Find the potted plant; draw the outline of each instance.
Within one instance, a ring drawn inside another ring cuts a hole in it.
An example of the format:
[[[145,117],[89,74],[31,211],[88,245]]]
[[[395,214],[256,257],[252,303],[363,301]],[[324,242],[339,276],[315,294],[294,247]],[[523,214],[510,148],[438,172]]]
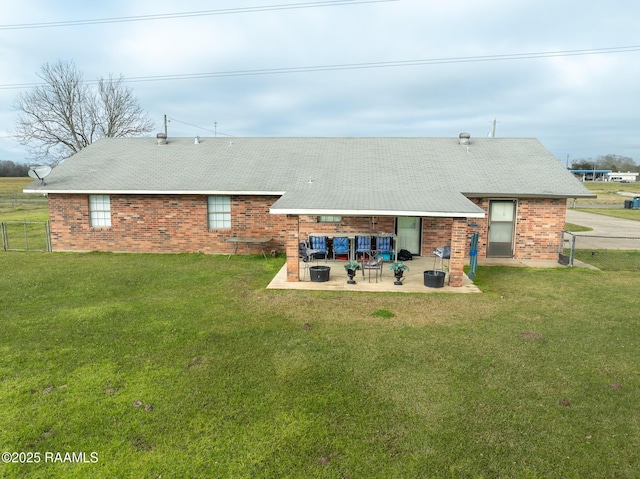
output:
[[[392,270],[396,279],[394,283],[396,285],[402,285],[402,279],[404,271],[409,270],[409,267],[401,261],[394,261],[390,266],[390,270]]]
[[[348,284],[356,284],[356,281],[353,279],[355,275],[357,270],[361,269],[361,268],[360,264],[356,261],[352,259],[347,262],[344,266],[345,270],[346,270],[349,277]]]

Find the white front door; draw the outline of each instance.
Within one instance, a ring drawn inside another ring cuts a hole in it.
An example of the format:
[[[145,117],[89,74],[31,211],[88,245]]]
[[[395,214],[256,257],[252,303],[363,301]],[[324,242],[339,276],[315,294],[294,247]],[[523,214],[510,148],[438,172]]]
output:
[[[421,251],[421,218],[417,217],[397,217],[397,240],[396,253],[402,249],[408,250],[410,252],[414,255],[420,255]]]

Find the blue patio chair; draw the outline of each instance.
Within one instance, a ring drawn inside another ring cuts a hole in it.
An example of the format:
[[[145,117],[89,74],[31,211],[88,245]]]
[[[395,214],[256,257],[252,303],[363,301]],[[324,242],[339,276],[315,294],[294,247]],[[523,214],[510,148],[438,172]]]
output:
[[[325,263],[328,258],[327,237],[323,236],[310,236],[310,241],[311,249],[315,250],[319,254],[324,255]]]
[[[347,255],[347,259],[349,257],[350,251],[349,245],[349,241],[347,237],[337,237],[333,239],[333,259],[335,260],[337,255]]]
[[[363,259],[366,254],[370,260],[372,256],[371,247],[371,236],[358,236],[356,239],[356,254],[360,254]]]
[[[393,255],[392,238],[388,236],[380,236],[376,238],[376,249],[379,255],[383,255],[383,257],[383,259],[387,259],[384,256],[387,255],[389,260],[394,260]]]

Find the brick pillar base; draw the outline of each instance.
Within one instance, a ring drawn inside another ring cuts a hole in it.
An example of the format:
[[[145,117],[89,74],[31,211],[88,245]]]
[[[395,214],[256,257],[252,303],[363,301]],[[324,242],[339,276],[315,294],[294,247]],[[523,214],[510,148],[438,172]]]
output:
[[[461,287],[463,283],[464,270],[463,272],[466,249],[467,218],[454,218],[452,227],[451,240],[451,252],[449,264],[449,285],[453,287]]]
[[[287,278],[287,282],[297,282],[300,280],[299,275],[299,260],[298,256],[299,234],[299,216],[287,216],[286,234],[286,256]]]

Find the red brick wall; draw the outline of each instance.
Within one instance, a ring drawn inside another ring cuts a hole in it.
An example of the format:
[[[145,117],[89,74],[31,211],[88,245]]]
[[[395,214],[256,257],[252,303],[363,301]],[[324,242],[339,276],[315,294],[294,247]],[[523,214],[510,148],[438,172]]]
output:
[[[514,257],[518,259],[549,260],[557,260],[560,245],[563,237],[562,233],[565,227],[566,211],[566,199],[523,199],[518,202],[515,248]]]
[[[329,235],[340,234],[350,235],[357,234],[369,234],[373,235],[384,232],[391,233],[395,232],[395,217],[376,217],[372,219],[371,217],[343,217],[340,223],[318,223],[318,216],[302,216],[300,219],[300,236],[302,240],[307,240],[310,234],[325,234]]]
[[[278,198],[269,196],[231,196],[232,229],[228,230],[207,230],[207,195],[111,195],[111,228],[92,228],[89,223],[88,195],[49,194],[52,246],[54,251],[178,252],[230,253],[232,246],[224,241],[232,236],[272,237],[273,241],[265,248],[283,253],[288,239],[290,250],[297,239],[292,239],[293,227],[301,239],[307,239],[310,233],[336,234],[394,232],[395,217],[343,217],[341,223],[317,223],[317,216],[301,216],[298,221],[289,220],[283,215],[270,215],[269,208]],[[566,199],[518,199],[515,259],[556,259],[565,221]],[[422,255],[429,256],[435,247],[451,244],[453,220],[449,218],[422,218]],[[467,227],[466,255],[471,233],[480,232],[478,257],[486,257],[487,217],[467,221],[477,224],[478,228]],[[239,245],[239,253],[260,253],[260,248]],[[489,199],[471,199],[488,214]]]
[[[273,241],[265,246],[266,251],[274,250],[284,252],[286,240],[286,218],[281,215],[271,215],[268,208],[279,198],[268,196],[231,196],[231,211],[232,225],[231,229],[208,230],[207,195],[111,195],[111,228],[95,228],[90,226],[89,217],[88,195],[49,194],[52,247],[54,251],[103,251],[176,253],[180,252],[229,253],[233,246],[224,241],[232,236],[272,237]],[[260,247],[238,246],[238,253],[260,253]]]
[[[548,260],[557,259],[558,250],[562,240],[562,233],[564,229],[566,214],[566,199],[521,198],[517,201],[514,258],[519,259]],[[469,237],[474,232],[479,232],[478,257],[486,257],[487,237],[489,206],[489,199],[472,198],[471,200],[485,211],[485,218],[475,219],[469,219],[469,223],[477,224],[478,228],[469,227],[468,232]]]

